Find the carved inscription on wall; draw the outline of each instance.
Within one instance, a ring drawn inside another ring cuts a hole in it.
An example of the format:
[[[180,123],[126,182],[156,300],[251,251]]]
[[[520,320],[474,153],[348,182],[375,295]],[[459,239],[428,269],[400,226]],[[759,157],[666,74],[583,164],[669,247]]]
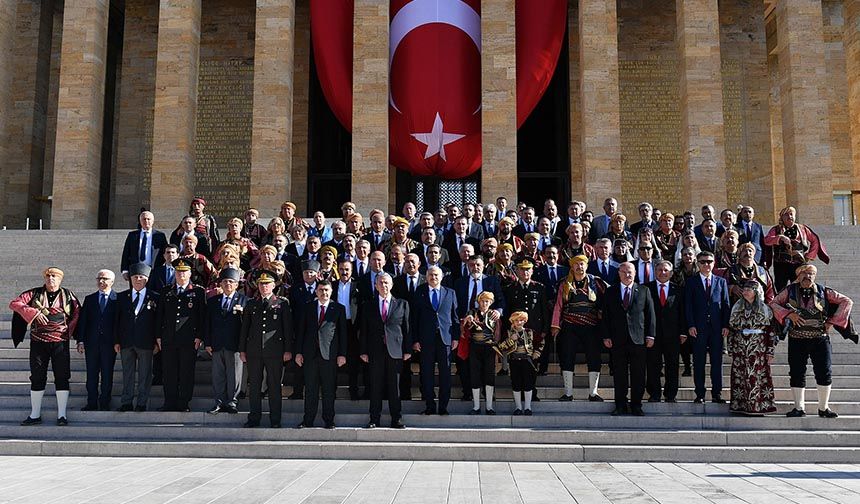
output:
[[[241,216],[249,204],[250,188],[251,138],[253,106],[253,62],[243,59],[226,60],[201,60],[199,71],[195,176],[196,193],[206,198],[208,204],[207,211],[221,217]]]
[[[737,60],[724,58],[721,65],[722,75],[724,135],[725,139],[725,155],[727,186],[727,199],[730,204],[743,202],[747,201],[747,171],[745,164],[747,145],[745,130],[744,111],[743,105],[746,101],[744,79],[741,63]]]
[[[679,212],[684,191],[681,173],[681,153],[679,147],[680,121],[678,66],[675,59],[653,58],[651,59],[619,60],[619,78],[621,134],[622,198],[630,220],[638,220],[635,209],[639,202],[648,201],[665,211]]]

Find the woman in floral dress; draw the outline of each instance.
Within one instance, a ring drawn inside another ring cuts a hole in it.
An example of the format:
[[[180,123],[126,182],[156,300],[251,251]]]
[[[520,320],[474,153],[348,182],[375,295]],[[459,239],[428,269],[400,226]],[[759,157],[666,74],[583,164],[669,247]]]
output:
[[[761,415],[776,411],[771,370],[776,339],[775,339],[772,310],[764,303],[764,296],[759,283],[751,279],[742,285],[742,298],[737,301],[732,308],[729,322],[728,351],[732,358],[730,412],[752,415]]]

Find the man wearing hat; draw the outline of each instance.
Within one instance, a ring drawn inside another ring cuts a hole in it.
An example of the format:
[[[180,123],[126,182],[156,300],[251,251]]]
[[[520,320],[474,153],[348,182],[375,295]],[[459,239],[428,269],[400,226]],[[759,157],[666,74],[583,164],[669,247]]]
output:
[[[788,335],[788,356],[790,384],[794,397],[795,407],[787,413],[788,417],[805,417],[805,392],[807,363],[811,359],[818,390],[818,417],[833,418],[839,416],[829,408],[829,398],[831,390],[831,342],[828,334],[831,328],[836,328],[844,337],[858,343],[857,337],[850,322],[850,315],[853,304],[852,300],[840,293],[821,284],[816,283],[817,269],[814,265],[807,264],[797,268],[795,272],[797,280],[778,293],[770,305],[776,320],[785,327]]]
[[[512,313],[518,311],[525,311],[529,316],[525,327],[533,331],[536,344],[544,339],[549,332],[551,312],[546,297],[546,289],[544,285],[532,280],[535,263],[531,258],[523,257],[516,265],[516,273],[517,281],[507,284],[503,284],[502,290],[506,304],[505,309],[506,313]],[[506,320],[503,329],[503,335],[510,327],[510,321]]]
[[[402,245],[406,251],[411,251],[419,244],[407,236],[409,228],[409,221],[401,217],[397,217],[394,222],[394,226],[391,237],[382,244],[380,249],[386,257],[390,257],[390,251],[393,245]]]
[[[190,207],[189,214],[196,219],[196,225],[195,229],[201,234],[206,237],[208,248],[210,251],[214,250],[215,246],[221,241],[216,222],[214,216],[204,213],[206,203],[205,199],[199,196],[195,196],[192,200]]]
[[[515,224],[512,218],[508,217],[503,217],[499,222],[496,237],[499,246],[505,243],[509,243],[513,248],[515,255],[519,254],[523,246],[523,240],[513,234],[513,229]]]
[[[316,299],[316,292],[317,276],[320,269],[319,261],[311,260],[302,261],[301,267],[302,271],[302,282],[298,282],[289,289],[289,298],[292,315],[293,328],[298,328],[302,327],[306,304]],[[288,398],[295,400],[303,399],[304,383],[304,373],[298,366],[292,365],[288,365],[288,372],[292,372],[293,376],[293,391]]]
[[[87,377],[86,381],[87,395],[87,402],[81,411],[109,410],[110,406],[116,355],[114,348],[114,329],[117,293],[112,289],[116,275],[111,270],[103,269],[97,272],[97,291],[85,297],[76,331],[77,349],[79,353],[85,353]],[[101,382],[101,390],[98,389]]]
[[[189,406],[193,393],[195,370],[197,351],[202,343],[205,314],[205,293],[204,289],[191,283],[192,262],[184,258],[178,258],[173,263],[176,282],[163,290],[157,312],[157,343],[162,353],[164,400],[162,411],[190,411]]]
[[[129,267],[131,288],[117,294],[114,342],[114,351],[120,354],[122,366],[122,379],[123,387],[119,412],[131,411],[142,412],[146,410],[153,378],[153,356],[158,350],[156,343],[156,318],[159,293],[147,286],[152,269],[145,263],[136,263]],[[135,384],[135,373],[137,377],[137,400],[134,406]]]
[[[557,338],[557,345],[565,390],[565,394],[558,399],[562,401],[572,401],[576,349],[582,347],[586,355],[589,380],[588,401],[603,402],[598,392],[598,387],[601,365],[600,337],[598,331],[601,318],[600,307],[604,293],[609,285],[601,278],[587,273],[588,257],[584,255],[577,255],[569,260],[570,272],[560,283],[553,311],[551,326],[551,334]]]
[[[50,267],[43,271],[44,285],[25,291],[11,302],[9,306],[14,313],[11,333],[14,345],[18,347],[29,326],[31,341],[29,356],[31,389],[31,414],[20,424],[25,426],[41,424],[41,406],[47,379],[47,371],[49,363],[53,369],[58,411],[57,425],[67,426],[66,411],[69,395],[70,365],[69,340],[75,332],[80,312],[80,303],[72,292],[60,286],[64,275],[63,271],[55,267]]]
[[[275,283],[275,273],[268,271],[262,271],[257,278],[258,296],[247,301],[242,317],[241,332],[238,347],[241,359],[248,367],[249,383],[249,400],[250,412],[245,427],[259,427],[262,411],[262,399],[261,394],[264,369],[267,379],[270,426],[279,429],[281,422],[281,378],[284,363],[292,359],[293,326],[289,303],[287,299],[273,294]],[[227,293],[225,288],[225,296],[220,296],[222,304]],[[230,280],[224,280],[222,285]],[[233,412],[228,407],[227,412]]]
[[[259,217],[259,211],[255,208],[248,208],[244,214],[244,225],[241,231],[241,236],[250,239],[259,249],[263,245],[268,233],[267,229],[259,223],[257,221]]]
[[[222,294],[208,298],[206,306],[206,317],[203,329],[203,337],[206,351],[212,358],[212,380],[215,405],[208,413],[215,414],[220,412],[237,413],[236,398],[238,391],[236,376],[242,374],[235,371],[236,355],[239,350],[239,342],[242,325],[242,317],[247,300],[245,295],[237,291],[241,275],[239,269],[228,267],[221,270],[219,280]]]

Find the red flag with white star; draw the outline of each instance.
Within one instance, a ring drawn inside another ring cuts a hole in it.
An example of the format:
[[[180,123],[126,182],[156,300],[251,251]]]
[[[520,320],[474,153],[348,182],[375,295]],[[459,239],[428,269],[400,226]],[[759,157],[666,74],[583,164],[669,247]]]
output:
[[[390,163],[416,175],[431,175],[449,179],[465,177],[475,172],[481,165],[481,45],[480,0],[391,0],[390,11],[391,16],[389,54],[390,82],[389,111]],[[517,127],[522,124],[539,101],[552,77],[563,40],[567,17],[567,2],[563,0],[543,0],[539,2],[519,0],[516,5],[517,55]],[[352,0],[311,0],[311,19],[315,59],[323,91],[334,113],[347,129],[352,129]]]

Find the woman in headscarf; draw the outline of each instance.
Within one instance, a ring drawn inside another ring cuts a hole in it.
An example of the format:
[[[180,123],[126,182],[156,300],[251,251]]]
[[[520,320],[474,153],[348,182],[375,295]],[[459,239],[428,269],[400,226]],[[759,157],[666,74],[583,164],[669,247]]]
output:
[[[682,263],[682,251],[687,248],[692,248],[694,251],[694,259],[701,250],[694,232],[691,230],[685,230],[681,234],[674,258],[674,264],[676,269],[680,267]]]
[[[716,251],[715,258],[715,269],[728,269],[738,263],[738,254],[739,236],[736,230],[732,229],[726,229],[720,237],[720,249]]]
[[[609,229],[607,233],[602,237],[610,239],[614,244],[617,239],[625,239],[629,244],[629,248],[633,247],[634,238],[631,232],[626,230],[627,218],[623,214],[617,213],[610,219]]]
[[[759,283],[754,280],[746,280],[742,286],[742,297],[732,307],[729,324],[728,350],[732,357],[731,380],[731,398],[730,411],[734,413],[761,415],[776,411],[774,400],[774,391],[770,365],[773,360],[776,341],[774,330],[772,310],[764,303],[764,295]]]

